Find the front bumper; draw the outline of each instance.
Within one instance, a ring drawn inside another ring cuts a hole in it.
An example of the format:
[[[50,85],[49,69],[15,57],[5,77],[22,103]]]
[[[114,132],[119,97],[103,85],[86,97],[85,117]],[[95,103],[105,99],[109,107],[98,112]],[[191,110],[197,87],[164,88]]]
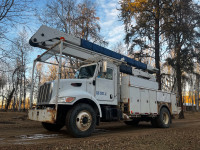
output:
[[[55,109],[51,109],[45,108],[47,109],[30,109],[28,112],[28,119],[36,121],[51,123],[55,123],[56,121],[56,116],[57,114]]]

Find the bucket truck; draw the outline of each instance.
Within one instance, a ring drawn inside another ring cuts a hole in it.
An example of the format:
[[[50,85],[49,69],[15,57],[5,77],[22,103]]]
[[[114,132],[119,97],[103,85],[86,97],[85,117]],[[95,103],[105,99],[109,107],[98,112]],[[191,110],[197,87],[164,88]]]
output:
[[[43,25],[39,29],[31,38],[29,42],[31,46],[37,47],[47,50],[34,60],[32,75],[31,96],[30,101],[32,105],[33,100],[34,82],[34,69],[37,62],[47,62],[47,60],[53,56],[58,56],[58,80],[47,82],[40,86],[37,96],[37,104],[35,108],[29,109],[28,116],[29,120],[40,121],[44,128],[50,131],[58,131],[64,126],[66,126],[69,133],[75,137],[86,137],[91,135],[97,125],[101,122],[117,121],[122,120],[128,125],[136,125],[141,121],[150,121],[153,126],[164,128],[170,127],[172,115],[178,114],[179,110],[177,106],[176,98],[175,94],[158,90],[158,84],[153,73],[157,72],[157,69],[128,57],[115,52],[93,43],[67,34],[48,27]],[[76,58],[83,62],[88,62],[80,66],[75,75],[75,79],[61,79],[61,70],[62,58],[66,56]]]

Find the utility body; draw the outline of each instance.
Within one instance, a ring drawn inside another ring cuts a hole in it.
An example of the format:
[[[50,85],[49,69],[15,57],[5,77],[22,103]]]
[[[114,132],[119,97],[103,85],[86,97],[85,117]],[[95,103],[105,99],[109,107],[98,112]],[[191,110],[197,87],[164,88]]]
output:
[[[58,72],[58,79],[54,81],[44,83],[38,90],[37,102],[37,106],[29,110],[28,115],[29,119],[42,122],[44,128],[51,131],[59,131],[65,124],[70,134],[75,137],[85,137],[91,135],[97,125],[102,121],[116,121],[123,120],[128,125],[136,125],[141,121],[151,121],[152,125],[156,127],[168,128],[170,125],[172,116],[179,113],[179,108],[177,107],[176,96],[174,93],[165,92],[158,90],[158,84],[156,81],[154,74],[157,70],[157,69],[123,55],[117,53],[85,40],[68,35],[67,34],[45,26],[41,26],[39,30],[32,36],[29,42],[32,46],[41,48],[47,50],[35,60],[33,67],[31,91],[31,98],[30,102],[31,106],[33,101],[34,77],[34,69],[37,61],[44,62],[54,55],[59,55]],[[81,60],[83,65],[80,66],[75,75],[75,79],[61,79],[61,71],[62,57],[69,56]]]

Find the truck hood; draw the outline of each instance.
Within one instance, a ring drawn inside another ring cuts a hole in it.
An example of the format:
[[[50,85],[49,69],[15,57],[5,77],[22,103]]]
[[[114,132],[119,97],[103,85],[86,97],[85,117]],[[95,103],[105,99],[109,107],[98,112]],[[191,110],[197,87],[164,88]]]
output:
[[[83,83],[81,84],[87,83],[85,82],[92,80],[90,79],[62,79],[61,78],[60,83],[61,88],[62,86],[68,84],[66,85],[71,85],[71,83]],[[55,83],[56,84],[57,84],[57,80],[53,82]]]
[[[59,97],[71,96],[72,91],[79,92],[83,91],[86,92],[87,90],[87,83],[92,83],[93,80],[91,79],[62,79],[60,80],[59,93]],[[55,81],[54,82],[52,97],[54,100],[56,95],[57,82],[58,84],[57,80]]]

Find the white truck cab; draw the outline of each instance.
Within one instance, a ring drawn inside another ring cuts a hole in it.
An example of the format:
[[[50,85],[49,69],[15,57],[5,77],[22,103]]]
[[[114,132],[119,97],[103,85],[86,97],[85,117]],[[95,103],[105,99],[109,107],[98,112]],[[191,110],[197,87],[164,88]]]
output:
[[[47,82],[40,86],[37,98],[37,107],[29,110],[28,114],[29,120],[40,121],[45,129],[52,131],[58,131],[65,125],[66,125],[70,134],[75,137],[81,137],[90,136],[94,130],[96,125],[99,125],[100,121],[113,121],[124,120],[125,124],[130,125],[136,125],[141,121],[150,121],[153,126],[168,128],[171,122],[171,116],[179,113],[176,100],[176,95],[158,90],[158,84],[155,79],[155,75],[151,74],[157,70],[120,54],[111,51],[89,42],[68,35],[45,26],[42,26],[30,40],[30,44],[33,46],[42,48],[48,50],[37,58],[34,62],[32,77],[34,74],[34,68],[37,61],[45,62],[49,58],[56,53],[60,53],[59,65],[58,80]],[[74,79],[60,79],[62,59],[63,55],[81,59],[82,60],[89,60],[87,65],[82,65],[77,71]],[[33,77],[32,79],[31,105],[33,100]],[[95,57],[99,59],[91,59]]]

